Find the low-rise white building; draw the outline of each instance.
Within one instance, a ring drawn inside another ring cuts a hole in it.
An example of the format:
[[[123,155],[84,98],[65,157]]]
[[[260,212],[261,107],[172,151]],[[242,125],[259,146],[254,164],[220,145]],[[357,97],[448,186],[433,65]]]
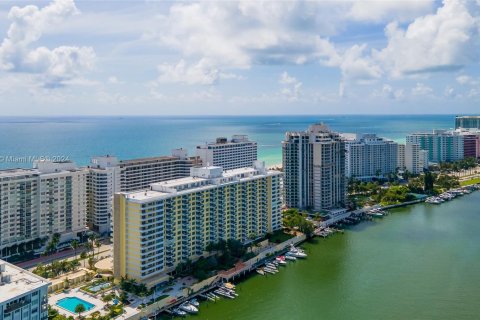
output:
[[[50,283],[45,279],[0,259],[0,319],[5,320],[44,320],[48,319],[48,287]]]
[[[215,142],[207,143],[197,146],[196,150],[196,154],[201,160],[203,166],[218,166],[224,168],[224,170],[228,170],[245,167],[249,167],[253,165],[253,162],[257,160],[257,143],[248,139],[248,136],[244,135],[233,135],[231,141],[223,137],[217,138]]]

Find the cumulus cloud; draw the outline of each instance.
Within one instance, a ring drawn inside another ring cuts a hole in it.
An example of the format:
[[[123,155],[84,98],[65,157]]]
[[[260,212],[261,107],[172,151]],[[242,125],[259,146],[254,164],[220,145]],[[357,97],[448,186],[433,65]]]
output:
[[[369,57],[364,56],[363,53],[366,48],[366,44],[362,45],[354,45],[350,48],[346,50],[341,59],[339,66],[341,70],[343,78],[346,80],[352,80],[356,82],[363,83],[370,82],[381,77],[383,72],[379,66]]]
[[[417,83],[415,87],[411,89],[412,94],[418,96],[425,95],[429,95],[433,93],[433,89],[430,87],[422,83]]]
[[[478,85],[479,83],[478,79],[475,79],[470,76],[466,75],[460,75],[456,77],[456,81],[460,84],[465,85]]]
[[[43,46],[31,48],[39,40],[43,33],[56,26],[69,17],[79,12],[72,0],[56,0],[42,8],[33,5],[29,5],[21,8],[16,6],[12,7],[8,15],[11,22],[6,36],[0,46],[0,69],[10,72],[19,72],[36,74],[44,86],[51,87],[62,86],[66,82],[80,75],[93,67],[95,56],[94,50],[90,47],[60,46],[53,49],[49,49]]]
[[[395,90],[392,86],[388,84],[384,84],[381,89],[378,90],[378,89],[373,92],[372,96],[375,97],[379,97],[394,100],[400,100],[404,99],[405,95],[405,93],[403,89],[397,89]]]
[[[351,6],[348,13],[348,17],[354,20],[360,21],[375,22],[389,21],[393,20],[400,21],[407,21],[415,18],[432,10],[434,4],[434,0],[409,1],[387,0],[378,0],[373,3],[370,1],[359,0],[351,2]]]
[[[287,72],[283,72],[280,77],[279,83],[282,85],[281,94],[289,101],[296,101],[300,98],[301,94],[301,92],[302,82],[301,82],[294,77],[290,76]]]
[[[159,32],[148,37],[158,40],[162,45],[179,50],[185,57],[199,59],[204,58],[214,62],[218,66],[226,66],[238,68],[248,68],[255,64],[302,64],[321,60],[327,63],[336,53],[335,49],[325,36],[333,33],[332,27],[335,25],[321,7],[327,5],[323,3],[300,1],[266,1],[214,2],[210,2],[173,4],[170,8],[168,14],[161,16]]]
[[[201,59],[195,64],[188,65],[186,61],[182,59],[177,64],[169,64],[165,63],[158,66],[159,75],[157,79],[157,83],[179,83],[193,85],[197,84],[202,85],[211,85],[216,83],[219,78],[219,70],[205,59]]]
[[[479,40],[479,19],[470,13],[469,6],[476,6],[467,0],[445,0],[443,4],[435,13],[419,17],[409,25],[406,29],[402,29],[396,21],[387,25],[385,32],[389,43],[382,51],[374,51],[374,56],[392,76],[397,77],[405,75],[457,70],[463,66],[478,60]]]

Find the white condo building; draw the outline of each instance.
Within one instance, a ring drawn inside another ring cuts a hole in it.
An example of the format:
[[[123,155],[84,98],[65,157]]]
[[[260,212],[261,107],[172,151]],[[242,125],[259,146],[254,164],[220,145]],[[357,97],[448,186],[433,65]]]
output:
[[[346,201],[345,151],[345,141],[338,133],[332,132],[325,124],[316,124],[309,127],[307,131],[301,132],[287,132],[283,143],[284,196],[287,207],[318,210],[326,210],[345,207]]]
[[[77,167],[73,162],[60,162],[38,161],[34,163],[34,169],[13,169],[0,171],[0,256],[5,257],[17,253],[18,245],[31,242],[57,233],[61,235],[61,242],[77,237],[82,232],[86,231],[86,184],[88,171]],[[17,249],[10,250],[12,246]]]
[[[218,166],[224,168],[224,170],[228,170],[245,167],[252,167],[253,162],[257,160],[257,143],[254,141],[250,141],[246,135],[234,135],[230,141],[226,138],[217,138],[216,142],[208,143],[196,147],[196,154],[202,162],[202,165],[207,166]]]
[[[429,151],[421,149],[419,144],[406,143],[405,148],[405,170],[407,170],[413,174],[419,174],[425,170],[423,169],[428,169],[429,163]]]
[[[164,156],[127,160],[118,160],[117,157],[108,155],[106,156],[92,157],[89,168],[88,191],[89,198],[88,205],[88,224],[91,229],[102,234],[111,232],[111,218],[113,211],[113,195],[117,192],[132,191],[147,188],[153,183],[189,176],[191,167],[195,165],[200,161],[195,157],[188,157],[187,150],[183,149],[174,149],[171,156]]]
[[[263,162],[256,161],[253,167],[235,169],[223,171],[221,167],[191,167],[191,176],[152,184],[149,189],[115,194],[114,220],[119,222],[114,224],[114,274],[116,278],[128,276],[150,287],[169,278],[167,272],[173,271],[178,264],[189,260],[193,261],[207,254],[206,248],[211,243],[216,243],[220,240],[234,239],[245,243],[281,228],[281,191],[280,182],[281,172],[266,170]]]
[[[444,162],[450,162],[460,160],[464,158],[464,136],[459,133],[459,132],[443,130],[434,130],[430,133],[415,133],[411,134],[406,137],[406,142],[412,144],[418,144],[421,150],[427,150],[429,154],[429,162],[437,163]]]
[[[400,170],[405,170],[405,144],[398,144],[397,155],[397,166],[399,169]]]
[[[48,287],[50,283],[45,279],[0,259],[0,320],[48,320]]]
[[[378,137],[374,134],[357,134],[351,139],[346,139],[345,147],[346,149],[346,177],[362,180],[370,180],[373,178],[381,178],[396,171],[398,159],[398,144],[393,141]]]

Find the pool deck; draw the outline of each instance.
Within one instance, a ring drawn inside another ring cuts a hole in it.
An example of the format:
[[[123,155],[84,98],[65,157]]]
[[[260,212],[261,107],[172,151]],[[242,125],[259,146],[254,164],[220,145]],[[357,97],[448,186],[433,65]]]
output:
[[[60,300],[67,297],[76,297],[81,299],[94,305],[94,307],[88,311],[81,314],[84,316],[86,316],[96,311],[100,311],[101,314],[104,314],[106,312],[102,308],[107,304],[102,301],[82,292],[77,288],[69,290],[71,291],[67,293],[62,292],[58,294],[52,295],[49,298],[49,304],[58,311],[62,314],[68,317],[72,315],[76,316],[77,314],[71,312],[58,306],[57,303]]]

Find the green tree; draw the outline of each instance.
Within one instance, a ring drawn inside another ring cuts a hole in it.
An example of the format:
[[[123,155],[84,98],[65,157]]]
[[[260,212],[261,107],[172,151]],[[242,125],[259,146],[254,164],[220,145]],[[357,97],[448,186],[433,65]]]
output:
[[[71,246],[74,250],[74,254],[76,260],[77,257],[77,250],[79,246],[79,243],[76,239],[71,242]]]
[[[76,314],[77,313],[78,313],[80,318],[82,318],[81,313],[85,312],[86,310],[84,305],[82,304],[77,304],[74,310]]]

